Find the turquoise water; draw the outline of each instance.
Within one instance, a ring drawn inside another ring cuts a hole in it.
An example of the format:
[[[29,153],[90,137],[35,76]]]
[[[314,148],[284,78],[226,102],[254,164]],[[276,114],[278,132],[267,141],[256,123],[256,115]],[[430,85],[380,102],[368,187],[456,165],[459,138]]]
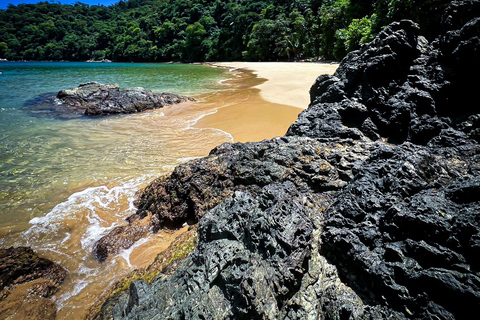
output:
[[[26,101],[44,93],[75,87],[82,83],[93,81],[104,83],[118,83],[122,88],[139,86],[158,92],[170,92],[193,96],[217,90],[223,86],[219,82],[227,76],[223,70],[201,65],[175,64],[32,62],[8,62],[0,64],[0,109],[0,236],[24,229],[31,218],[45,215],[57,204],[67,199],[72,192],[81,191],[83,186],[100,185],[107,181],[132,179],[142,175],[161,173],[161,166],[173,165],[178,158],[192,155],[184,142],[184,138],[192,139],[190,143],[205,137],[205,133],[191,131],[183,138],[179,132],[188,126],[188,118],[156,119],[160,118],[158,113],[139,115],[89,119],[63,120],[33,117],[23,106]]]
[[[197,128],[193,125],[205,115],[216,112],[216,94],[229,87],[222,82],[231,76],[223,70],[202,65],[164,64],[38,62],[9,62],[0,64],[0,178],[0,247],[29,245],[43,256],[59,263],[68,270],[69,276],[53,299],[59,310],[57,319],[70,319],[79,317],[93,299],[121,276],[136,267],[129,261],[132,249],[124,251],[101,265],[91,257],[93,244],[115,226],[125,224],[125,218],[135,212],[134,201],[136,192],[154,178],[170,173],[175,166],[192,158],[204,156],[214,147],[233,138],[227,133],[214,128]],[[138,114],[91,118],[86,117],[64,120],[48,117],[35,117],[23,104],[41,94],[74,87],[90,81],[119,84],[121,88],[142,87],[157,92],[169,92],[196,97],[198,101],[186,103]],[[160,232],[139,244],[148,247],[164,241]],[[144,264],[149,261],[136,259],[137,263]]]

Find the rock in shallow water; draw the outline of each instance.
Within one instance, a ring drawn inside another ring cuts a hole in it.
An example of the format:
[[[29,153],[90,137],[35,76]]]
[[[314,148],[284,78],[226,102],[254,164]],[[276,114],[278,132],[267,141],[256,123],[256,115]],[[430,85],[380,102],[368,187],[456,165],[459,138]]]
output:
[[[89,82],[76,88],[61,90],[56,95],[52,94],[45,94],[31,100],[27,101],[25,105],[33,115],[42,116],[54,114],[54,116],[65,119],[78,117],[83,115],[92,116],[115,114],[126,114],[135,113],[194,100],[195,99],[170,93],[156,94],[149,90],[138,87],[121,90],[117,84],[101,84],[97,82]]]
[[[55,319],[56,311],[56,306],[51,300],[46,299],[56,292],[67,276],[67,272],[64,268],[49,260],[40,257],[31,249],[27,247],[12,248],[0,249],[0,317],[3,319]]]
[[[77,88],[60,91],[57,96],[62,102],[74,108],[85,108],[84,114],[92,116],[95,115],[116,114],[121,113],[125,114],[134,113],[189,101],[193,101],[194,99],[169,93],[155,94],[151,91],[138,87],[120,90],[118,85],[114,84],[103,85],[96,82],[92,82],[81,85]]]
[[[139,319],[147,317],[187,319],[470,319],[480,304],[480,148],[478,137],[480,113],[471,79],[466,74],[480,72],[480,65],[475,57],[480,48],[478,25],[480,10],[479,1],[453,1],[444,16],[444,30],[430,44],[419,33],[418,27],[410,21],[402,21],[389,26],[371,43],[345,57],[335,76],[321,76],[311,89],[312,103],[291,127],[286,137],[246,144],[225,144],[212,151],[209,157],[193,161],[178,167],[170,177],[158,179],[144,190],[137,203],[139,217],[151,215],[158,217],[158,228],[177,226],[186,221],[200,221],[198,249],[168,278],[159,278],[150,285],[141,281],[132,283],[129,291],[112,306],[113,314],[99,314],[98,318]]]

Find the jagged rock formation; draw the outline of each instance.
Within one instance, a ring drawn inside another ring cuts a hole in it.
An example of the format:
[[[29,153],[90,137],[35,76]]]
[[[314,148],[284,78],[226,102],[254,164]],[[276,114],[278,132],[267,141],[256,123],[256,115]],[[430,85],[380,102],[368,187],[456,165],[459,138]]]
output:
[[[0,314],[2,319],[55,319],[56,311],[56,306],[51,300],[46,299],[56,292],[67,276],[67,272],[64,268],[49,260],[40,257],[31,249],[27,247],[12,248],[0,249]]]
[[[291,127],[285,137],[254,143],[221,145],[208,156],[177,167],[171,176],[158,179],[145,189],[137,201],[139,218],[150,217],[149,228],[174,227],[187,221],[199,223],[199,244],[197,250],[169,277],[160,277],[151,284],[141,281],[133,282],[128,291],[98,315],[98,319],[140,319],[144,318],[209,319],[470,319],[480,302],[480,113],[471,76],[480,72],[480,1],[452,1],[445,12],[438,38],[430,43],[420,35],[418,26],[408,20],[394,23],[381,32],[374,41],[344,58],[335,76],[320,76],[311,89],[311,104]]]
[[[141,112],[147,110],[161,108],[165,106],[181,103],[188,101],[194,101],[194,99],[189,97],[168,93],[155,94],[151,91],[138,87],[121,90],[117,84],[101,84],[97,82],[90,82],[80,85],[76,88],[61,90],[56,95],[52,94],[46,94],[26,102],[25,106],[37,116],[41,115],[50,114],[62,118],[67,118],[78,117],[82,115],[92,116],[116,114],[127,114]]]
[[[169,177],[155,180],[141,192],[136,202],[138,209],[137,214],[129,218],[129,224],[115,228],[95,244],[93,254],[100,261],[104,261],[108,255],[117,253],[120,248],[126,248],[142,237],[149,230],[154,232],[162,227],[173,228],[181,226],[184,222],[193,223],[198,222],[207,212],[236,191],[248,191],[255,194],[264,186],[276,182],[291,181],[303,192],[338,190],[345,186],[352,176],[352,168],[361,163],[368,154],[371,147],[362,141],[345,141],[341,147],[337,138],[327,142],[306,138],[283,137],[269,141],[241,144],[224,144],[212,150],[209,157],[178,166]]]

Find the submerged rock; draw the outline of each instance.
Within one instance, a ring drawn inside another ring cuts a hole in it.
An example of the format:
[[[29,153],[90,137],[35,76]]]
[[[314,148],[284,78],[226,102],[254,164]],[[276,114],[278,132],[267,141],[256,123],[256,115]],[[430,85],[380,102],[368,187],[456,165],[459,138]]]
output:
[[[100,262],[105,261],[109,255],[116,255],[120,250],[129,248],[138,240],[148,235],[149,231],[152,231],[152,226],[157,217],[151,218],[140,219],[138,215],[133,215],[128,218],[128,225],[116,227],[113,230],[96,242],[92,251],[94,258]]]
[[[42,95],[34,99],[27,101],[25,105],[32,114],[37,115],[44,115],[53,114],[61,118],[72,118],[84,115],[93,116],[115,114],[126,114],[139,112],[194,100],[195,99],[170,93],[156,94],[149,90],[138,87],[121,90],[117,84],[101,84],[97,82],[89,82],[76,88],[61,90],[56,95],[51,93]]]
[[[27,247],[12,248],[0,249],[0,313],[4,319],[55,319],[56,311],[56,306],[51,300],[46,299],[56,292],[67,276],[67,272],[64,268],[49,260],[40,257],[31,249]]]
[[[453,1],[445,12],[438,38],[430,43],[421,35],[418,26],[409,20],[393,23],[380,33],[375,40],[345,57],[334,76],[320,76],[311,89],[311,103],[289,130],[287,136],[255,143],[225,144],[213,150],[208,157],[180,165],[169,177],[156,179],[139,195],[137,217],[156,217],[151,230],[199,222],[199,247],[176,270],[171,277],[159,277],[150,284],[141,280],[132,282],[127,292],[107,303],[109,312],[99,312],[97,319],[141,319],[145,318],[196,319],[470,319],[480,302],[480,117],[480,108],[471,102],[476,100],[475,84],[467,74],[480,72],[478,59],[480,8],[478,1]]]
[[[20,247],[16,248],[13,247],[5,249],[0,249],[0,290],[2,290],[9,286],[28,282],[40,278],[48,279],[57,285],[60,285],[66,277],[66,270],[52,261],[39,257],[31,248],[25,247]]]

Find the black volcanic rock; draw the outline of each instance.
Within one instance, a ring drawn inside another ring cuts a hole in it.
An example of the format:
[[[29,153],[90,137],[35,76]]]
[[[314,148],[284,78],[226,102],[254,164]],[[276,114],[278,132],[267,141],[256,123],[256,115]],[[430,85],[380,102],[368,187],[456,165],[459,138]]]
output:
[[[137,282],[130,289],[130,298],[122,297],[120,303],[125,302],[130,313],[140,315],[144,318],[153,318],[161,312],[165,318],[195,317],[201,315],[208,319],[227,318],[231,316],[260,318],[265,313],[275,315],[299,288],[301,284],[301,278],[310,253],[309,243],[312,237],[313,226],[309,216],[313,208],[306,205],[310,200],[297,192],[294,184],[286,183],[282,185],[271,185],[261,189],[259,197],[254,197],[244,192],[237,192],[203,217],[198,231],[201,244],[193,255],[174,274],[175,281],[160,281],[150,288],[143,282]],[[111,316],[121,318],[125,311],[120,305],[113,309]],[[194,295],[184,295],[187,290]],[[132,302],[131,296],[138,297]],[[272,223],[278,226],[271,229]]]
[[[84,115],[99,115],[123,113],[123,114],[140,112],[146,110],[160,108],[165,106],[193,100],[192,98],[177,95],[169,93],[155,94],[151,91],[138,87],[120,90],[118,85],[114,84],[103,85],[96,82],[90,82],[73,89],[59,91],[56,97],[64,103],[74,108],[85,108]]]
[[[152,214],[159,217],[160,226],[177,227],[186,221],[197,222],[211,209],[232,195],[234,191],[248,191],[255,194],[264,186],[277,182],[292,181],[301,192],[341,190],[352,178],[352,170],[355,165],[360,165],[368,155],[372,147],[361,141],[342,141],[342,147],[338,148],[338,140],[325,142],[307,138],[282,137],[255,143],[224,144],[212,150],[209,157],[178,166],[169,177],[156,179],[140,193],[136,203],[138,209],[137,214],[141,216]]]
[[[391,24],[370,43],[346,56],[334,76],[320,76],[311,89],[311,104],[291,127],[285,137],[245,144],[225,144],[213,150],[208,157],[180,165],[169,177],[156,179],[139,195],[137,216],[141,219],[156,217],[151,230],[200,221],[198,249],[171,276],[161,275],[150,284],[140,280],[133,282],[127,292],[98,314],[97,319],[140,319],[144,318],[193,319],[471,319],[480,304],[480,109],[477,102],[476,83],[469,74],[478,74],[479,26],[480,8],[478,1],[453,1],[447,9],[437,38],[429,43],[420,33],[418,26],[409,20]]]
[[[440,149],[417,146],[407,143],[400,146],[375,152],[363,164],[361,169],[347,187],[337,194],[337,200],[325,211],[322,229],[323,255],[338,268],[341,279],[357,293],[365,304],[389,306],[413,319],[439,318],[444,319],[468,319],[473,306],[480,302],[479,252],[480,208],[479,186],[480,170],[480,145],[474,144],[459,150],[453,147]]]
[[[71,118],[78,117],[82,115],[92,116],[116,114],[127,114],[141,112],[147,110],[161,108],[165,106],[181,103],[188,101],[194,101],[194,99],[189,97],[168,93],[156,94],[149,90],[138,87],[121,90],[117,84],[101,84],[97,82],[90,82],[80,85],[76,88],[61,90],[56,95],[52,94],[45,94],[31,100],[27,101],[25,105],[32,114],[37,116],[53,114],[55,116],[62,118]]]
[[[451,133],[450,129],[456,130],[458,135],[479,141],[478,125],[480,110],[473,102],[472,95],[477,84],[472,79],[472,74],[480,73],[480,63],[477,58],[480,51],[480,21],[478,17],[480,10],[476,1],[464,1],[461,6],[459,2],[454,2],[452,6],[463,9],[473,7],[468,15],[477,17],[468,21],[457,30],[449,30],[430,44],[420,35],[418,26],[409,20],[393,23],[384,30],[369,44],[347,55],[333,76],[327,75],[320,76],[310,90],[311,104],[290,128],[287,135],[317,137],[353,137],[363,135],[374,140],[382,137],[395,144],[409,141],[424,145],[436,137]],[[451,12],[453,7],[449,7],[444,18],[454,24]]]

